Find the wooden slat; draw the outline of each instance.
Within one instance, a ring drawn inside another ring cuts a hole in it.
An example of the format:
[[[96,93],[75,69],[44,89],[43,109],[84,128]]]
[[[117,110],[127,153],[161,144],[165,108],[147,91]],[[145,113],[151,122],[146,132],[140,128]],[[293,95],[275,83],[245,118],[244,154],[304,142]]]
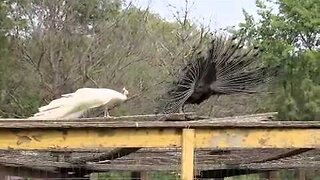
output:
[[[237,128],[241,127],[252,128],[276,128],[274,127],[282,128],[286,127],[299,128],[320,128],[320,121],[270,121],[273,113],[268,113],[266,114],[262,114],[233,117],[223,118],[212,118],[199,120],[185,121],[178,120],[176,121],[158,121],[152,118],[155,115],[128,116],[130,117],[119,117],[119,119],[110,119],[92,118],[88,119],[58,120],[40,120],[18,119],[0,119],[0,128],[12,128],[16,129],[29,128],[170,128],[168,127],[177,128],[183,128],[187,127],[192,128]],[[180,113],[174,118],[182,118]],[[147,122],[147,118],[150,118]]]
[[[250,128],[283,128],[287,127],[298,128],[320,128],[320,121],[264,121],[250,122],[246,121],[242,122],[236,121],[227,121],[229,122],[206,119],[207,120],[191,121],[178,121],[173,122],[171,121],[167,122],[157,121],[152,122],[138,121],[134,122],[130,121],[123,121],[119,122],[117,121],[95,122],[70,122],[66,121],[58,122],[39,122],[35,121],[31,122],[26,121],[24,122],[12,122],[0,121],[0,128],[24,129],[31,128],[65,128],[63,129],[72,128],[171,128],[183,128],[187,127],[192,128],[237,128],[241,127]]]
[[[63,119],[53,119],[55,120],[49,119],[51,120],[45,119],[34,119],[8,118],[2,119],[0,117],[0,121],[17,122],[27,122],[25,121],[34,122],[61,122],[65,121],[72,122],[93,122],[118,121],[137,121],[135,120],[142,121],[151,121],[164,120],[162,121],[169,120],[185,120],[186,117],[191,118],[193,119],[198,118],[194,112],[186,112],[188,113],[183,113],[163,114],[152,114],[140,115],[120,116],[102,117],[87,118]]]
[[[86,162],[97,162],[102,161],[106,162],[106,161],[110,162],[115,159],[120,158],[124,156],[126,156],[139,150],[141,148],[115,148],[109,152],[94,156],[87,156],[71,160],[69,160],[69,162],[77,164],[82,164]]]
[[[299,163],[295,163],[290,161],[289,163],[284,162],[264,163],[239,164],[235,165],[221,164],[197,164],[197,170],[210,170],[239,169],[247,170],[251,169],[262,170],[269,170],[286,169],[307,168],[314,169],[318,169],[320,165],[320,163],[313,164],[309,164],[308,162]],[[90,163],[85,166],[87,170],[102,171],[114,170],[117,171],[138,171],[142,170],[149,171],[179,171],[180,169],[180,165],[178,164],[162,165],[150,165],[134,164],[136,165],[131,164],[127,165],[123,164],[94,164]]]
[[[143,170],[164,171],[180,171],[180,149],[171,149],[167,150],[159,149],[158,150],[154,149],[149,152],[150,149],[148,148],[126,157],[103,164],[88,163],[82,164],[74,164],[63,162],[54,162],[54,158],[50,158],[51,162],[48,159],[48,157],[44,157],[42,152],[37,156],[24,156],[16,154],[18,152],[13,152],[1,153],[0,162],[2,164],[24,167],[22,166],[35,167],[49,167],[62,168],[77,169],[84,168],[88,171],[105,171],[112,170],[135,171]],[[205,150],[196,150],[196,161],[195,163],[197,170],[241,169],[277,169],[306,167],[307,168],[316,168],[320,167],[320,161],[316,158],[319,154],[320,150],[315,150],[296,156],[270,162],[258,163],[250,163],[254,160],[259,159],[265,159],[270,156],[275,156],[284,152],[286,150],[274,149],[239,150],[232,150],[231,153],[215,155],[210,155],[210,149]]]
[[[251,163],[263,163],[265,162],[277,160],[289,157],[298,155],[302,153],[306,153],[305,152],[313,150],[313,148],[299,148],[301,149],[296,149],[283,153],[279,154],[275,156],[269,157],[265,159],[257,160]]]

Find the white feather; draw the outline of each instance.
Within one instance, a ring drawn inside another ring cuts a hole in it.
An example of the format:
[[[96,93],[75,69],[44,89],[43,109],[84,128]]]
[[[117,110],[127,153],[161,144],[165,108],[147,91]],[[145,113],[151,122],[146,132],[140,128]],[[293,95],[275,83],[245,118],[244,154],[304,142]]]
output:
[[[62,118],[67,119],[81,117],[84,113],[90,109],[103,106],[107,109],[117,104],[121,103],[127,99],[128,91],[123,87],[123,94],[111,89],[103,88],[81,88],[73,93],[65,94],[60,98],[52,101],[47,105],[39,108],[39,112],[32,117],[28,119],[51,119]]]

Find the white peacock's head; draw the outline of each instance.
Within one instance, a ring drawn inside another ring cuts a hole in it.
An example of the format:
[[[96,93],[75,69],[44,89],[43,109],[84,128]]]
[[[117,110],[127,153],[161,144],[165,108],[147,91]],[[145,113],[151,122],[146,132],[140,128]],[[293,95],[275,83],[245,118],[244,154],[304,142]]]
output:
[[[127,96],[128,96],[129,93],[127,89],[124,87],[122,90],[124,95]]]

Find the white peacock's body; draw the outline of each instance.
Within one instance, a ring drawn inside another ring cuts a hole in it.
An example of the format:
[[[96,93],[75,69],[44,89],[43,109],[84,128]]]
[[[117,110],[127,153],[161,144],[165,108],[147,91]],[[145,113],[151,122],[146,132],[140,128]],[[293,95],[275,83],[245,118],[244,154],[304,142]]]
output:
[[[85,113],[89,110],[93,108],[100,107],[105,107],[105,116],[109,116],[108,109],[127,100],[128,91],[123,87],[123,93],[120,93],[114,90],[105,88],[81,88],[73,93],[65,94],[60,98],[52,101],[47,105],[39,108],[39,112],[32,117],[28,119],[55,119],[59,118],[68,119],[81,117]]]

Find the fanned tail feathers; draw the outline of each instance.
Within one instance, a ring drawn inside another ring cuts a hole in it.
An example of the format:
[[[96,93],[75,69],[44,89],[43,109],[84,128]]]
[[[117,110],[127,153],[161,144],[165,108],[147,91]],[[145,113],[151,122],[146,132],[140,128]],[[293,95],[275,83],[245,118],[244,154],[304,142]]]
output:
[[[278,67],[274,68],[263,67],[262,63],[259,60],[260,49],[256,47],[244,46],[244,39],[233,36],[232,37],[222,36],[216,36],[213,39],[206,55],[199,54],[182,69],[182,72],[178,79],[173,82],[162,101],[158,109],[163,113],[168,113],[177,112],[185,104],[190,103],[192,104],[197,103],[197,104],[209,98],[211,95],[220,94],[249,93],[254,93],[253,89],[261,85],[270,81],[278,71]]]

